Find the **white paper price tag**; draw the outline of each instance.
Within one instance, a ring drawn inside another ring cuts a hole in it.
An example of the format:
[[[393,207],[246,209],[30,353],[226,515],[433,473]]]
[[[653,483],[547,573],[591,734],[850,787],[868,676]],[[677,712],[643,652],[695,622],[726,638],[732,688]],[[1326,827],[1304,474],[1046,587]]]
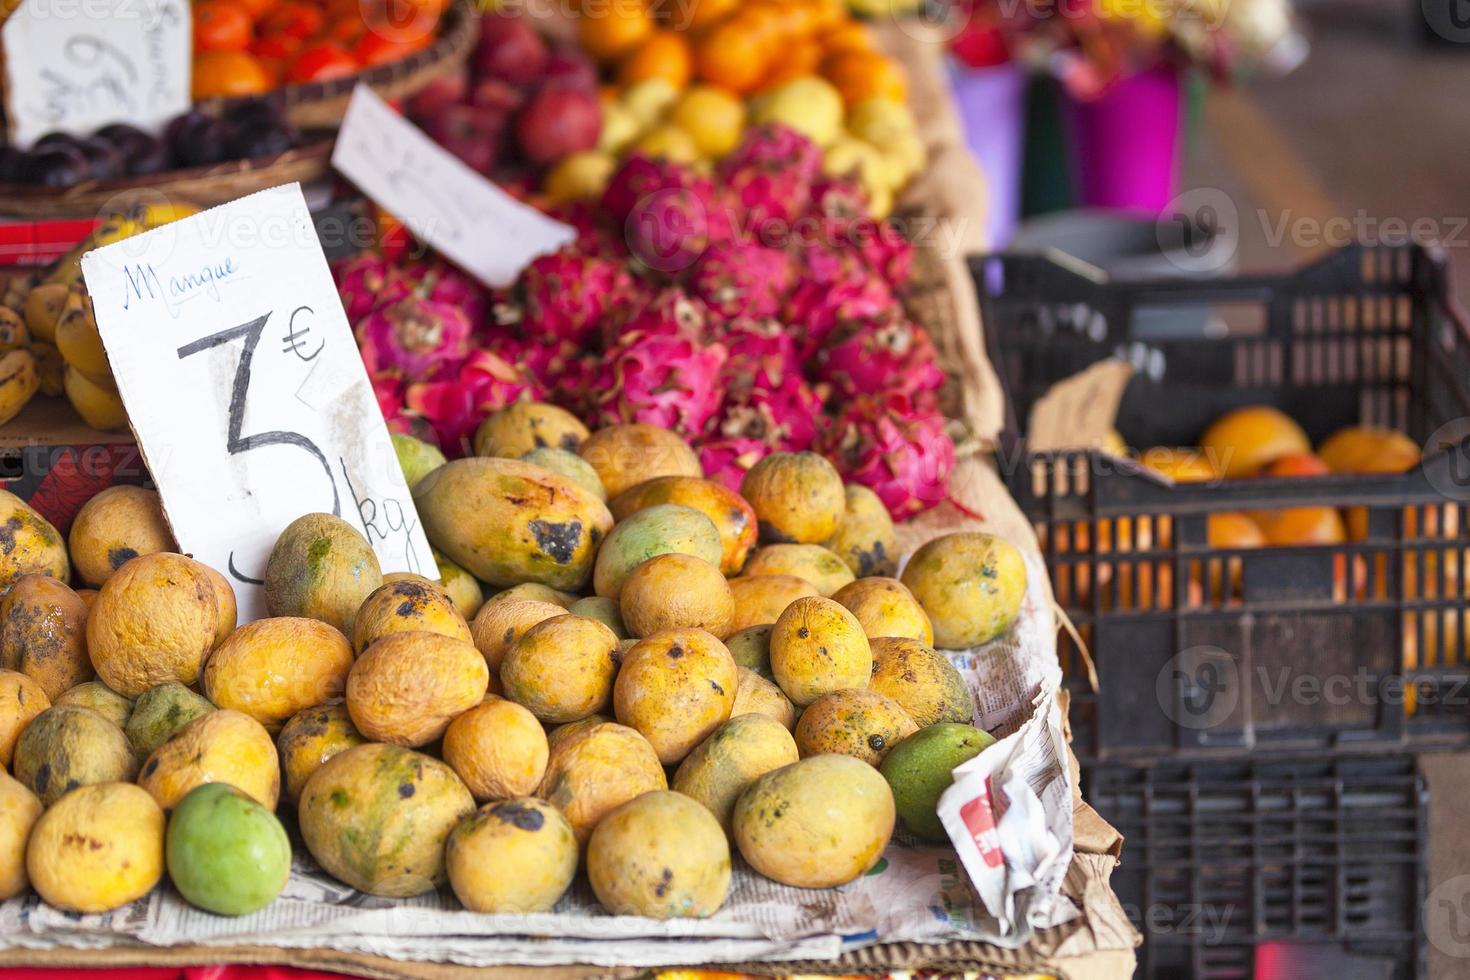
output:
[[[332,165],[355,184],[361,191],[407,226],[414,234],[486,284],[495,287],[509,285],[535,257],[556,251],[575,240],[575,230],[516,200],[440,146],[396,112],[364,84],[356,86],[333,151]]]
[[[191,13],[186,0],[24,0],[0,29],[4,50],[10,141],[24,148],[51,130],[85,135],[108,123],[126,122],[156,133],[171,118],[187,110],[191,103]]]
[[[116,381],[181,549],[230,576],[240,601],[242,621],[266,615],[260,582],[270,550],[284,525],[307,512],[336,513],[367,535],[385,571],[409,571],[439,577],[298,184],[261,192],[84,255],[81,265]]]

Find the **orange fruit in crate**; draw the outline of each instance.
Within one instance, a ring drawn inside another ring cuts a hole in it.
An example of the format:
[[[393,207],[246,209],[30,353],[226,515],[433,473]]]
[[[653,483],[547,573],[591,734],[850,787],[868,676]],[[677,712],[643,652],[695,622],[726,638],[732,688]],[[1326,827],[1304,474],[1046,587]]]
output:
[[[617,78],[621,85],[628,86],[654,79],[660,79],[681,91],[688,85],[693,72],[693,53],[689,42],[684,35],[672,30],[657,30],[641,43],[620,65]]]
[[[1421,450],[1418,444],[1399,431],[1377,427],[1349,427],[1336,432],[1319,446],[1318,454],[1333,473],[1388,474],[1405,472],[1420,463]]]
[[[216,51],[240,51],[248,48],[252,39],[252,16],[247,8],[231,0],[205,0],[194,6],[192,11],[194,46],[195,52]]]
[[[591,57],[600,62],[611,63],[633,51],[654,32],[654,23],[645,7],[631,0],[615,0],[617,1],[585,12],[577,20],[578,36],[581,46]]]
[[[1178,483],[1218,481],[1220,475],[1210,457],[1200,450],[1189,448],[1157,447],[1145,450],[1139,459],[1141,465]]]
[[[1261,469],[1257,475],[1264,477],[1306,477],[1327,475],[1332,472],[1325,463],[1315,454],[1307,452],[1305,453],[1291,453],[1273,460]]]
[[[1310,453],[1311,445],[1305,433],[1296,422],[1279,410],[1268,406],[1250,406],[1233,411],[1217,420],[1207,430],[1199,443],[1227,479],[1233,479],[1252,475],[1265,465],[1279,457],[1294,453]]]
[[[767,72],[771,50],[758,25],[741,14],[711,29],[698,43],[695,52],[696,75],[702,80],[739,94],[751,91],[762,82]]]
[[[1265,536],[1267,545],[1286,546],[1337,544],[1346,541],[1346,530],[1340,512],[1334,507],[1301,507],[1259,512],[1250,515],[1260,526]]]
[[[194,100],[262,94],[275,86],[275,80],[271,72],[255,57],[243,51],[212,51],[199,54],[193,61],[191,94]]]
[[[1223,512],[1209,515],[1207,522],[1207,540],[1209,547],[1221,549],[1242,549],[1264,547],[1267,543],[1267,538],[1261,527],[1249,515],[1238,512]]]
[[[907,78],[898,64],[880,53],[867,51],[843,50],[827,57],[822,66],[822,74],[838,89],[848,107],[875,98],[902,103],[907,103],[908,93]]]

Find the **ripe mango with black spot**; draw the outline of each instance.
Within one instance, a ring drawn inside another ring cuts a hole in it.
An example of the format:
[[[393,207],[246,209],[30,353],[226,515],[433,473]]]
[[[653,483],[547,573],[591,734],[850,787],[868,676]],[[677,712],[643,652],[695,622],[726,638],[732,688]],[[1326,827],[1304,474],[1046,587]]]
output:
[[[613,689],[614,711],[619,722],[640,732],[654,748],[661,762],[669,766],[677,763],[731,716],[738,681],[734,660],[716,637],[702,629],[679,629],[657,633],[636,643],[624,656]]]
[[[1006,540],[981,532],[957,532],[932,539],[917,550],[904,569],[901,580],[919,601],[932,622],[935,645],[947,649],[964,649],[986,643],[1007,630],[1017,617],[1027,586],[1027,569],[1020,551]]]
[[[30,573],[46,574],[64,582],[70,577],[70,565],[64,540],[54,526],[13,493],[0,489],[0,588],[7,586],[22,575]]]
[[[445,849],[449,882],[464,907],[476,912],[524,914],[549,911],[572,884],[578,866],[579,844],[569,821],[557,808],[537,798],[523,797],[489,803],[463,821],[451,832]]]
[[[894,575],[897,570],[898,549],[894,524],[887,508],[875,492],[864,485],[849,484],[844,487],[845,506],[835,534],[825,542],[826,547],[841,557],[857,577]]]
[[[346,884],[368,893],[389,897],[410,897],[435,889],[446,882],[445,843],[454,826],[475,810],[472,795],[446,763],[395,744],[364,744],[334,755],[313,774],[303,789],[298,809],[299,828],[309,851],[326,871]]]
[[[86,647],[86,621],[88,614],[86,603],[66,585],[47,574],[29,573],[13,581],[0,603],[0,667],[25,673],[39,684],[53,703],[65,692],[93,678],[95,672]]]
[[[13,761],[13,774],[38,796],[49,807],[68,792],[80,786],[131,780],[139,769],[126,738],[117,726],[92,709],[74,705],[63,705],[50,707],[30,722],[17,740]]]
[[[739,796],[732,817],[736,843],[742,855],[758,872],[778,882],[804,888],[829,888],[849,882],[873,867],[887,846],[896,820],[894,798],[886,780],[872,766],[847,755],[817,755],[762,775]]]
[[[915,723],[897,702],[873,691],[861,689],[844,689],[822,695],[804,710],[795,729],[796,742],[803,757],[832,753],[848,755],[877,767],[896,744],[917,730]]]
[[[277,739],[277,748],[284,778],[283,788],[286,799],[293,802],[299,799],[301,791],[312,774],[334,756],[350,748],[367,742],[353,724],[345,703],[338,702],[306,709],[291,718],[283,727]]]
[[[833,464],[820,454],[809,452],[777,452],[765,456],[748,471],[742,481],[740,495],[750,503],[758,517],[760,541],[769,542],[821,543],[836,533],[845,510],[845,494],[842,481]]]
[[[613,914],[647,916],[652,918],[707,917],[718,911],[728,894],[731,874],[729,843],[717,821],[703,805],[677,792],[655,791],[643,794],[612,811],[597,826],[589,840],[587,856],[588,878],[600,903]]]
[[[142,555],[178,550],[164,515],[157,491],[129,485],[117,485],[102,490],[87,501],[78,512],[68,535],[69,548],[76,571],[87,584],[99,587],[126,562]]]
[[[540,622],[527,631],[507,653],[500,670],[500,678],[505,697],[525,707],[541,721],[553,724],[575,721],[605,709],[611,700],[614,678],[618,671],[618,639],[604,623],[588,618],[566,614]]]
[[[506,587],[534,581],[557,589],[580,590],[591,574],[594,555],[614,523],[606,505],[587,489],[558,474],[519,460],[486,457],[455,460],[431,474],[415,487],[415,502],[430,541],[458,564],[489,585]]]
[[[273,811],[279,798],[280,778],[279,759],[270,735],[261,724],[246,714],[228,709],[220,709],[201,716],[179,729],[155,750],[139,771],[138,783],[151,793],[161,807],[170,811],[191,790],[200,785],[215,782],[228,783],[247,793]]]
[[[560,809],[567,817],[579,842],[584,844],[599,821],[619,805],[647,791],[667,789],[667,777],[658,756],[648,741],[636,731],[623,725],[609,722],[591,723],[577,722],[559,729],[548,738],[549,754],[545,776],[537,795]]]
[[[400,580],[385,583],[369,595],[359,609],[355,620],[352,647],[359,656],[376,640],[390,633],[420,631],[436,633],[467,642],[474,642],[469,627],[448,596],[441,588],[421,582]]]
[[[135,756],[141,760],[150,756],[155,749],[186,724],[203,715],[215,710],[216,705],[178,682],[167,682],[151,688],[138,697],[124,729]]]
[[[27,847],[26,865],[31,884],[44,902],[67,912],[102,913],[125,905],[147,895],[163,876],[165,815],[149,793],[129,782],[110,782],[78,788],[57,801],[34,824]]]
[[[718,728],[682,761],[673,777],[672,788],[702,804],[714,815],[727,834],[732,832],[731,815],[736,801],[742,792],[762,774],[799,761],[798,748],[789,730],[780,723],[762,714],[745,714],[731,718]]]
[[[379,561],[365,537],[349,523],[330,514],[316,513],[297,518],[282,531],[271,551],[263,578],[267,611],[274,617],[303,617],[321,620],[351,637],[357,611],[368,596],[383,583]]]
[[[969,724],[974,712],[973,699],[964,678],[945,655],[915,640],[904,637],[886,637],[873,640],[874,666],[869,689],[892,699],[902,706],[921,729],[942,722]]]
[[[854,615],[834,600],[818,597],[806,597],[792,602],[774,624],[770,639],[771,668],[776,681],[797,706],[804,707],[824,694],[841,689],[865,687],[871,674],[872,656],[869,641]]]
[[[473,446],[475,456],[518,458],[533,450],[541,448],[556,448],[575,453],[589,436],[589,430],[575,415],[558,406],[543,402],[516,402],[492,412],[480,425],[474,436]]]
[[[726,576],[739,575],[758,536],[758,520],[752,506],[736,493],[717,481],[691,476],[665,476],[642,482],[624,491],[608,504],[616,520],[623,523],[640,511],[656,506],[668,504],[689,507],[704,513],[714,525],[720,537],[722,549],[719,567]]]

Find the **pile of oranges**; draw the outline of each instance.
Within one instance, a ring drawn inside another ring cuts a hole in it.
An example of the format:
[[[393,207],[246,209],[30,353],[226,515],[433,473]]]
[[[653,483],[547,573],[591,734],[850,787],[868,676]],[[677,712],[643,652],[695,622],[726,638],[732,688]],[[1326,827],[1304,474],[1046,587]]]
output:
[[[352,75],[364,69],[396,61],[433,43],[447,0],[196,0],[192,14],[194,47],[192,95],[196,99],[258,95],[282,85],[329,80]]]

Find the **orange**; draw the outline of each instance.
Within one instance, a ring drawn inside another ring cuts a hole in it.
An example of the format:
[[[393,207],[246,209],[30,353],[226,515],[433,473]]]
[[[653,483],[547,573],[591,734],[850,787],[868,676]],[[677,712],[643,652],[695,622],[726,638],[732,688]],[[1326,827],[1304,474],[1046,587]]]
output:
[[[210,98],[252,95],[267,92],[275,85],[270,71],[250,54],[240,51],[213,51],[198,54],[193,61],[192,98],[197,101]]]
[[[1238,549],[1262,547],[1266,544],[1266,537],[1260,526],[1246,514],[1237,512],[1223,512],[1209,515],[1207,521],[1207,539],[1209,547],[1220,549]]]
[[[1226,478],[1233,479],[1253,475],[1263,466],[1282,455],[1311,452],[1310,441],[1297,423],[1277,409],[1267,406],[1248,406],[1229,413],[1212,424],[1202,438],[1200,444]]]
[[[361,34],[351,49],[351,55],[362,68],[372,67],[397,61],[426,47],[433,38],[426,36],[417,41],[396,41],[376,32],[368,31]]]
[[[1338,509],[1327,507],[1303,507],[1261,512],[1252,515],[1264,533],[1267,544],[1278,546],[1298,546],[1342,543],[1346,538],[1346,530]]]
[[[901,103],[907,103],[908,89],[906,76],[898,64],[884,55],[874,52],[843,50],[828,57],[822,67],[822,73],[841,93],[845,105],[850,106],[875,98]]]
[[[193,6],[193,30],[195,51],[241,51],[248,47],[252,38],[252,17],[246,8],[231,0],[205,0]]]
[[[277,35],[256,40],[250,47],[250,53],[263,62],[268,64],[288,61],[298,53],[304,43],[301,39],[288,35]]]
[[[779,36],[786,38],[800,38],[809,36],[814,32],[816,24],[815,13],[811,8],[801,3],[788,0],[752,0],[745,9],[745,13],[767,18]]]
[[[1309,453],[1292,453],[1279,457],[1261,469],[1258,475],[1264,477],[1303,477],[1327,475],[1331,472],[1327,465],[1316,455]]]
[[[765,76],[771,51],[757,26],[741,15],[721,24],[710,31],[700,40],[695,56],[697,75],[703,80],[739,94],[747,93],[759,85]]]
[[[628,86],[653,79],[664,80],[681,92],[689,83],[693,70],[693,56],[688,40],[683,35],[671,30],[658,30],[653,33],[636,48],[620,66],[618,80],[621,85]]]
[[[877,46],[871,31],[865,24],[855,21],[846,21],[838,24],[821,35],[820,39],[827,52],[850,51],[877,51]]]
[[[1185,448],[1155,447],[1144,452],[1138,461],[1146,468],[1179,483],[1196,482],[1207,482],[1219,479],[1220,474],[1209,456],[1200,450]]]
[[[324,28],[326,19],[322,8],[314,4],[302,2],[288,2],[279,5],[263,18],[260,23],[260,31],[264,36],[287,35],[303,39],[317,35]]]
[[[287,80],[294,83],[322,81],[354,75],[359,69],[358,62],[338,43],[329,41],[316,43],[304,49],[291,63],[286,75]]]
[[[663,2],[655,5],[655,11],[663,24],[676,31],[690,31],[709,26],[733,14],[740,7],[740,0],[681,0],[681,2]]]
[[[615,61],[633,51],[654,32],[654,22],[639,0],[613,0],[581,15],[577,22],[579,40],[584,50],[596,60],[606,63]]]
[[[1421,456],[1420,447],[1405,435],[1393,429],[1374,427],[1349,427],[1335,433],[1320,445],[1318,451],[1323,461],[1334,473],[1387,474],[1404,472],[1419,464]]]
[[[795,79],[814,75],[819,67],[822,55],[822,48],[816,42],[810,39],[792,40],[782,51],[781,55],[772,66],[769,74],[763,80],[761,88],[772,88]]]

